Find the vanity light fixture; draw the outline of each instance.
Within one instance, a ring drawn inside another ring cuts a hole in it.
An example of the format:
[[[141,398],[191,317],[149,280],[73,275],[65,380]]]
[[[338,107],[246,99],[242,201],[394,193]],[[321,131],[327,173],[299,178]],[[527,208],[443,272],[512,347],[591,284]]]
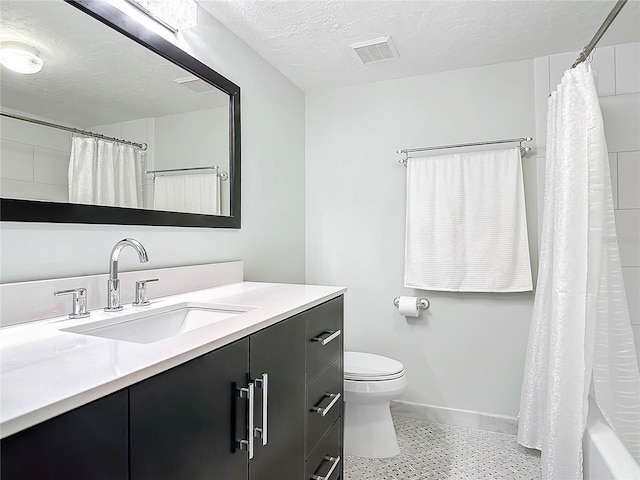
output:
[[[9,69],[17,73],[24,74],[34,74],[39,72],[43,66],[43,61],[39,56],[39,51],[33,47],[23,43],[11,41],[7,41],[0,44],[0,64]]]
[[[175,33],[181,30],[189,28],[197,25],[197,14],[198,6],[194,0],[127,0],[129,2],[161,25]]]

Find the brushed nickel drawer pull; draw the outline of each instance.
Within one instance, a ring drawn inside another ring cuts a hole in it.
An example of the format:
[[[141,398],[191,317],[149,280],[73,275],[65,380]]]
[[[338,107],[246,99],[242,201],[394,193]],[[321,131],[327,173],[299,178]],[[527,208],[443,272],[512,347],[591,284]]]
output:
[[[341,393],[327,393],[323,397],[328,397],[332,399],[330,403],[326,407],[322,407],[314,406],[311,410],[317,413],[323,417],[325,417],[341,397]]]
[[[337,330],[335,331],[326,331],[324,332],[320,335],[311,339],[315,342],[320,342],[323,346],[328,344],[329,343],[333,340],[341,335],[341,330]]]
[[[262,390],[262,427],[254,427],[254,436],[262,440],[262,445],[267,445],[268,441],[268,373],[263,373],[260,378],[254,379],[255,387]]]
[[[311,476],[311,480],[328,480],[340,462],[341,458],[340,456],[334,457],[329,456],[325,456],[323,461],[327,461],[332,462],[332,464],[329,470],[326,475],[322,476],[315,474]]]
[[[249,383],[247,388],[238,388],[236,394],[239,397],[248,400],[247,413],[248,418],[247,421],[247,439],[237,440],[236,443],[236,448],[248,452],[248,459],[252,459],[254,455],[254,438],[253,434],[254,430],[254,383]]]

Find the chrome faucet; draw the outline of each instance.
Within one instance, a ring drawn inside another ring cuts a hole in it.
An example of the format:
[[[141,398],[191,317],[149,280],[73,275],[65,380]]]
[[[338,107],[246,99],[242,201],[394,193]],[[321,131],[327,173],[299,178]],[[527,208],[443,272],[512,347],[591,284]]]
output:
[[[107,304],[105,311],[110,312],[119,311],[123,308],[120,303],[120,281],[118,278],[118,263],[120,254],[123,248],[130,246],[135,249],[138,254],[141,263],[146,263],[148,260],[147,252],[141,243],[135,239],[125,238],[117,243],[112,250],[110,260],[110,266],[108,283]]]

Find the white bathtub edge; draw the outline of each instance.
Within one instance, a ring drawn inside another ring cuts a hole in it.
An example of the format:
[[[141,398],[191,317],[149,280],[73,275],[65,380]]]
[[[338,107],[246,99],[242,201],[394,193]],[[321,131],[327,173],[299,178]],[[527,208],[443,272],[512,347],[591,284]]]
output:
[[[596,406],[592,402],[583,441],[583,458],[584,480],[627,480],[640,479],[640,467],[613,430],[605,424]]]

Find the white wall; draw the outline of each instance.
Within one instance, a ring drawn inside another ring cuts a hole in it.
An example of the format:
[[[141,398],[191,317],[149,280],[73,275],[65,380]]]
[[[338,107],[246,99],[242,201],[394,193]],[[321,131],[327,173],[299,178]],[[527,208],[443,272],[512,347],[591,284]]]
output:
[[[160,169],[197,167],[204,166],[217,165],[221,167],[223,171],[228,171],[229,155],[229,107],[214,108],[164,116],[155,118],[155,143],[156,151],[154,168]]]
[[[617,232],[625,288],[638,357],[640,362],[640,84],[640,43],[631,43],[596,49],[591,65],[595,79],[605,126],[605,133],[609,154]],[[574,61],[579,52],[569,52],[535,59],[536,107],[538,151],[538,162],[544,162],[545,125],[547,112],[547,97],[560,81],[563,73]]]
[[[304,96],[301,91],[205,11],[200,10],[200,26],[181,35],[180,43],[196,57],[241,87],[242,137],[242,230],[159,227],[104,226],[57,224],[2,223],[0,233],[0,282],[8,282],[76,275],[105,273],[108,268],[108,255],[115,242],[125,236],[137,237],[146,247],[150,257],[149,268],[173,266],[243,259],[247,279],[294,282],[304,282]],[[138,267],[134,252],[124,252],[120,262],[124,270]]]
[[[345,348],[388,355],[404,363],[410,387],[401,399],[424,404],[513,416],[517,415],[533,294],[471,294],[415,291],[403,288],[406,170],[397,163],[399,148],[499,139],[535,135],[533,61],[516,62],[408,78],[361,86],[316,92],[307,95],[306,110],[306,266],[308,283],[347,285],[345,324]],[[426,295],[431,301],[431,308],[418,319],[404,319],[392,304],[393,297],[402,294]],[[531,155],[523,160],[527,185],[532,250],[536,250],[535,158]]]

